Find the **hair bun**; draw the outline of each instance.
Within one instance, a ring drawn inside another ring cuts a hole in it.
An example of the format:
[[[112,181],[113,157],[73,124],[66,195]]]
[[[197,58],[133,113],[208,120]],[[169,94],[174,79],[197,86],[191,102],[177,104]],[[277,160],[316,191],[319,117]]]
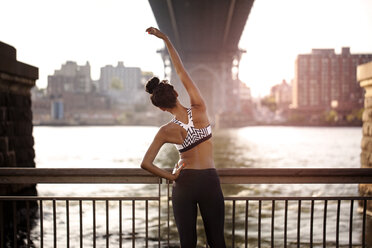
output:
[[[146,85],[146,89],[144,90],[150,94],[152,94],[154,90],[154,89],[158,87],[160,82],[159,78],[155,77],[152,78],[148,81]]]

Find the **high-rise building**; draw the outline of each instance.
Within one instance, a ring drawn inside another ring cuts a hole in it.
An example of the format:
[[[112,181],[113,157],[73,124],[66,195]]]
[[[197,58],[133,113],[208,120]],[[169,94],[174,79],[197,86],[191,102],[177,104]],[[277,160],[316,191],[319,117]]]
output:
[[[116,67],[109,65],[101,68],[101,75],[99,80],[92,80],[89,62],[81,66],[72,61],[67,61],[59,70],[55,70],[54,74],[48,77],[48,86],[45,94],[41,91],[34,91],[33,95],[34,99],[33,110],[36,117],[35,123],[46,123],[53,122],[60,123],[85,124],[89,123],[91,124],[144,123],[142,119],[142,115],[136,115],[137,112],[147,112],[148,95],[144,89],[144,85],[148,79],[153,76],[153,72],[142,72],[140,68],[136,67],[125,67],[121,61]]]
[[[49,96],[59,97],[60,96],[67,92],[72,93],[86,93],[90,92],[92,87],[92,83],[90,71],[90,66],[89,62],[82,66],[77,65],[77,63],[72,61],[68,61],[64,64],[63,64],[60,70],[55,70],[54,75],[48,76],[48,81],[47,92]]]
[[[334,49],[313,49],[311,54],[304,54],[298,55],[295,65],[295,76],[293,84],[293,98],[292,107],[299,110],[320,111],[328,110],[332,108],[341,111],[348,111],[363,107],[363,90],[359,85],[356,79],[356,67],[361,64],[372,61],[372,54],[350,54],[350,47],[343,47],[341,54],[335,54]]]
[[[96,87],[91,78],[91,70],[89,62],[84,65],[77,65],[77,63],[72,61],[68,61],[62,65],[60,70],[55,70],[53,75],[48,76],[47,94],[43,100],[40,99],[40,106],[49,103],[50,105],[50,115],[52,120],[67,120],[80,119],[89,112],[97,113],[100,111],[106,111],[109,107],[109,103],[106,96],[96,93]]]
[[[107,94],[115,103],[120,104],[126,104],[126,105],[140,102],[144,95],[143,77],[141,69],[138,67],[125,67],[122,61],[117,63],[119,64],[115,67],[111,65],[107,65],[101,68],[101,73],[99,83],[99,92]]]

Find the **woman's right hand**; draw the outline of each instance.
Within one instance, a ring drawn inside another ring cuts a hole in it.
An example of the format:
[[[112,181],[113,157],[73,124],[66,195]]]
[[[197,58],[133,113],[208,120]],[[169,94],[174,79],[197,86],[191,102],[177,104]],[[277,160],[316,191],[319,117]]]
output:
[[[184,162],[182,165],[177,167],[174,173],[172,173],[173,176],[172,181],[175,181],[178,177],[181,171],[185,166]]]
[[[150,27],[146,29],[146,32],[149,32],[147,33],[155,36],[159,38],[164,40],[166,37],[166,35],[156,28],[152,27]]]

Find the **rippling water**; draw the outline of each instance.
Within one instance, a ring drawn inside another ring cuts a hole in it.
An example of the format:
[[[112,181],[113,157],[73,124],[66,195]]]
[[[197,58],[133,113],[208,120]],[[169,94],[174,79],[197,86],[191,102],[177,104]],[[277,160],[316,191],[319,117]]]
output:
[[[264,126],[233,129],[214,130],[213,137],[216,168],[241,167],[300,168],[360,168],[360,146],[362,135],[361,128],[283,127],[269,127]],[[36,159],[37,168],[139,168],[142,158],[158,129],[157,127],[34,127]],[[358,195],[357,185],[223,185],[224,196],[313,196]],[[52,196],[119,196],[147,195],[157,196],[157,187],[138,185],[41,185],[38,188],[39,195]],[[161,167],[171,167],[178,159],[177,150],[171,145],[166,145],[161,150],[155,162]],[[271,202],[262,202],[262,222],[263,230],[269,230],[262,233],[263,247],[270,242]],[[249,204],[249,229],[250,245],[257,246],[257,219],[255,214],[258,208],[257,201]],[[296,241],[297,214],[298,202],[289,205],[288,242]],[[110,233],[116,234],[109,238],[112,245],[117,244],[117,215],[118,203],[110,203]],[[97,222],[98,243],[105,244],[105,217],[104,206],[97,208]],[[323,239],[319,230],[323,216],[324,203],[315,203],[314,225],[320,236],[314,236],[314,242]],[[237,203],[237,226],[242,230],[237,230],[237,243],[243,237],[245,202]],[[275,218],[275,237],[279,243],[282,238],[282,216],[279,212]],[[308,232],[309,213],[305,211],[310,203],[304,201],[301,228],[301,232]],[[341,220],[341,242],[348,243],[348,218]],[[331,224],[336,218],[336,202],[329,202],[327,215]],[[89,221],[84,226],[84,243],[89,247],[92,234]],[[143,206],[139,204],[136,214],[139,226],[143,225]],[[230,215],[231,204],[226,202],[226,226],[231,227]],[[78,220],[71,228],[72,241],[78,238]],[[59,224],[64,225],[64,205],[60,202]],[[327,229],[327,242],[334,240],[334,226]],[[84,203],[84,216],[91,216],[91,203]],[[356,212],[357,202],[354,207],[355,225],[360,224],[360,215]],[[51,224],[50,214],[46,205],[46,226]],[[348,216],[351,208],[347,206],[342,211],[341,216]],[[199,240],[203,241],[202,228],[198,219]],[[156,222],[150,222],[152,233],[156,236]],[[356,231],[353,237],[354,242],[360,240],[360,232]],[[285,203],[277,202],[276,211],[283,209]],[[72,203],[71,212],[76,211],[79,203]],[[123,208],[129,211],[132,206],[123,204]],[[231,236],[228,227],[226,235],[228,242]],[[63,243],[63,229],[59,242]],[[309,242],[309,237],[301,238],[305,242]],[[131,234],[128,230],[125,235],[128,239]],[[130,229],[131,222],[124,227]],[[176,237],[176,233],[172,232],[171,236]],[[46,234],[45,239],[51,237]],[[124,218],[131,219],[130,215]]]

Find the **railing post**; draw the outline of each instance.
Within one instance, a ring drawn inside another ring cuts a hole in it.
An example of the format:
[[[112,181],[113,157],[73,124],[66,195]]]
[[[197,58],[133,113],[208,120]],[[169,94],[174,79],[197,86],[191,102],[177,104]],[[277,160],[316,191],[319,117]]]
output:
[[[310,247],[312,248],[313,246],[313,232],[314,216],[314,200],[311,200],[311,206],[310,221]]]
[[[236,202],[234,199],[232,202],[232,247],[234,248],[235,246],[235,212]]]
[[[365,247],[366,237],[366,212],[367,200],[363,200],[363,220],[362,224],[363,222],[362,231],[362,247]]]
[[[69,202],[67,199],[65,204],[66,210],[66,229],[67,241],[66,239],[67,245],[66,243],[67,248],[71,247],[70,246],[70,241],[69,243],[70,235],[70,224],[69,219],[70,221],[69,214]],[[95,234],[94,236],[94,241],[95,239]],[[95,248],[95,246],[93,247]]]
[[[27,248],[30,248],[31,244],[30,233],[31,232],[30,229],[30,210],[29,201],[26,201],[26,221],[27,237]]]
[[[122,248],[122,202],[123,201],[119,200],[119,247]],[[147,227],[148,223],[147,222],[148,222],[147,215],[147,202],[146,200],[146,248],[147,246],[147,237],[148,239],[147,232]]]
[[[135,238],[136,240],[135,233],[135,200],[132,200],[132,248],[135,248]]]
[[[57,228],[56,211],[56,201],[54,198],[52,201],[53,213],[52,211],[53,217],[53,239],[54,247],[57,247]]]
[[[301,230],[301,212],[302,206],[301,208],[302,203],[300,199],[298,202],[298,208],[297,225],[297,247],[299,248],[300,246]]]
[[[159,178],[158,191],[158,247],[160,248],[161,246],[161,228],[160,230],[161,224],[161,190],[162,178]]]
[[[39,211],[40,225],[40,248],[43,248],[43,241],[44,237],[42,236],[44,236],[43,231],[44,233],[43,222],[43,202],[41,199],[39,202],[40,206],[39,204],[39,209],[40,213]]]
[[[92,216],[93,218],[93,248],[96,248],[96,202],[94,199],[92,202],[92,208],[93,212],[92,210],[93,216]]]
[[[274,248],[274,235],[275,223],[274,225],[275,217],[275,200],[272,200],[272,209],[271,224],[271,247]]]
[[[323,247],[326,248],[327,242],[326,233],[327,235],[327,211],[328,201],[326,200],[324,201],[324,205],[323,222]]]
[[[169,204],[170,198],[170,192],[169,188],[170,184],[169,180],[167,180],[167,244],[169,248],[170,244],[170,202]]]
[[[148,246],[148,200],[146,200],[145,203],[145,210],[146,208],[145,212],[146,210],[145,215],[146,230],[145,243],[145,247],[147,248]],[[121,243],[120,244],[120,248],[122,248]]]
[[[18,247],[17,242],[18,241],[17,236],[17,231],[18,233],[17,226],[17,212],[16,201],[14,200],[12,201],[13,211],[13,243],[14,247]]]
[[[4,248],[5,247],[4,232],[4,226],[3,209],[3,201],[0,201],[0,248]]]
[[[259,200],[258,215],[258,247],[260,248],[261,246],[261,214],[262,204],[262,200]]]
[[[349,225],[349,246],[352,247],[352,241],[353,225],[353,210],[354,200],[351,200],[350,203],[350,210]]]
[[[284,247],[286,248],[287,246],[287,232],[288,216],[288,201],[286,198],[285,202],[284,215]]]
[[[248,222],[249,206],[249,200],[246,200],[245,203],[245,240],[244,238],[245,242],[245,248],[249,247],[248,246]]]
[[[109,248],[109,235],[110,237],[109,230],[109,201],[107,200],[105,201],[106,211],[106,248]],[[133,215],[133,217],[133,222],[135,219]],[[133,232],[134,234],[134,229]]]

